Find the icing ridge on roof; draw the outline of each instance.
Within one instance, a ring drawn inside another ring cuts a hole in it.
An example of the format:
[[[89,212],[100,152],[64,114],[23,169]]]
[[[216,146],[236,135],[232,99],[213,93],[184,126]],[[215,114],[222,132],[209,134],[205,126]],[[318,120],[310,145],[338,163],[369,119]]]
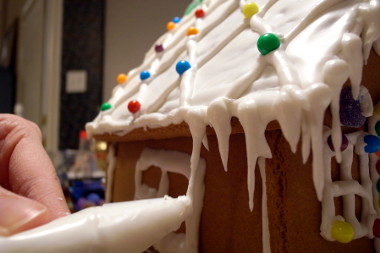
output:
[[[368,56],[372,43],[379,38],[379,21],[375,18],[379,13],[379,1],[298,1],[294,0],[282,1],[257,1],[260,11],[250,19],[245,19],[240,10],[245,1],[206,1],[201,5],[206,14],[204,18],[197,18],[193,15],[186,16],[178,23],[176,28],[168,32],[157,41],[156,45],[162,45],[164,52],[156,53],[153,46],[148,52],[142,65],[128,73],[129,81],[115,87],[109,103],[113,108],[102,112],[87,128],[93,135],[108,132],[124,134],[134,128],[143,126],[156,127],[184,121],[184,112],[196,108],[206,110],[219,99],[224,99],[236,105],[252,100],[265,96],[272,100],[285,90],[290,93],[288,99],[297,100],[303,108],[309,107],[306,97],[299,96],[319,84],[325,84],[333,90],[350,78],[356,95],[361,78],[362,64]],[[256,45],[259,34],[274,33],[280,37],[281,45],[279,49],[262,57]],[[182,60],[187,60],[192,67],[181,76],[175,70],[175,65]],[[126,110],[129,100],[137,99],[141,105],[140,111],[134,114]],[[197,27],[199,34],[186,37],[186,30],[192,26]],[[149,71],[150,75],[149,79],[141,80],[139,74],[143,71]],[[259,107],[266,102],[256,101]]]

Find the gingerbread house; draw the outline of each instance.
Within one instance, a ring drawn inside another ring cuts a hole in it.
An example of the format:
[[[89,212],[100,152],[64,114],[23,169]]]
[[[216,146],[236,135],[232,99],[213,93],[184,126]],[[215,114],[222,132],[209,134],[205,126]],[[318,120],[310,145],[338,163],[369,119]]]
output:
[[[242,0],[205,0],[191,6],[187,14],[168,23],[168,30],[150,49],[141,65],[120,78],[110,100],[102,105],[100,113],[94,121],[87,124],[87,131],[99,140],[106,140],[109,144],[108,201],[117,201],[159,197],[167,194],[174,197],[186,194],[193,202],[193,211],[179,230],[170,234],[152,247],[159,252],[230,252],[345,252],[380,252],[379,194],[379,176],[376,153],[380,147],[380,124],[372,101],[380,100],[380,0],[280,0],[258,0],[254,2]]]

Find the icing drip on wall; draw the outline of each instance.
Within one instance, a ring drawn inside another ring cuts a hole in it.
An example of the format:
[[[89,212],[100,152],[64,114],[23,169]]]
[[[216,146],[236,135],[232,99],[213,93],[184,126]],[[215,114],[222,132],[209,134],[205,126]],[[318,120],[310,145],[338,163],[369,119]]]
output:
[[[270,243],[269,222],[268,218],[267,201],[267,189],[266,184],[265,163],[265,159],[261,158],[260,158],[258,162],[258,164],[260,169],[260,173],[262,180],[263,189],[262,204],[262,227],[263,249],[263,253],[270,253],[271,251]]]
[[[162,197],[168,194],[169,188],[169,183],[168,172],[176,173],[184,176],[189,180],[193,177],[193,192],[187,194],[191,201],[192,209],[192,213],[185,219],[186,229],[185,235],[172,232],[163,239],[153,245],[158,250],[162,253],[169,252],[175,252],[198,253],[198,233],[201,212],[203,204],[204,186],[203,180],[206,166],[204,159],[200,159],[196,166],[197,166],[196,173],[191,172],[190,156],[188,154],[176,151],[158,150],[148,149],[147,147],[142,153],[136,164],[135,183],[135,199],[145,199]],[[143,183],[142,178],[143,172],[149,169],[151,166],[155,166],[161,169],[161,177],[158,189],[151,188]]]

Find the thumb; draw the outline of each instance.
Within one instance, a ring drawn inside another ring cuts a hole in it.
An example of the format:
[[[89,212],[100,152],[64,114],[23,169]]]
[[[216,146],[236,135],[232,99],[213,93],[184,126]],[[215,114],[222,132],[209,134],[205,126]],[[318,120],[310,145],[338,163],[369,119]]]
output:
[[[8,191],[1,187],[0,188],[0,236],[7,236],[29,229],[36,227],[45,223],[49,221],[48,209],[43,205],[33,200],[20,196]]]

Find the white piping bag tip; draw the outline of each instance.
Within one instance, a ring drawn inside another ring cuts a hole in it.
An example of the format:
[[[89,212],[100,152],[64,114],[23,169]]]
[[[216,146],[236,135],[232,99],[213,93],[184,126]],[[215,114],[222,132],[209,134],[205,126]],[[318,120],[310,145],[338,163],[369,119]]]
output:
[[[59,219],[37,228],[9,237],[0,237],[0,243],[3,253],[20,252],[27,249],[30,252],[117,252],[140,253],[179,227],[185,219],[192,211],[192,204],[190,199],[184,195],[177,198],[166,197],[162,198],[105,204],[101,207],[96,207],[85,209],[79,212]]]

